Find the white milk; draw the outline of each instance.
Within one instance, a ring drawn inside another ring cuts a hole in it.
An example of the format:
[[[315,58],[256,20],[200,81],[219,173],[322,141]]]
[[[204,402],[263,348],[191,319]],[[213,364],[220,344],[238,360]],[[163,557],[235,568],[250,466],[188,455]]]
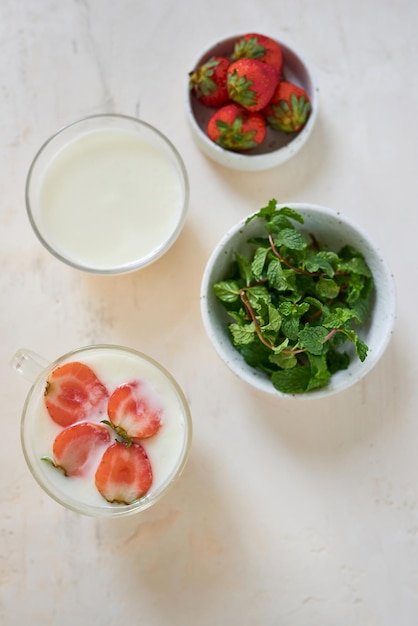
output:
[[[151,254],[162,246],[174,233],[181,217],[184,194],[180,175],[172,159],[164,152],[134,132],[127,130],[103,128],[86,133],[68,143],[56,154],[43,174],[39,192],[39,227],[45,238],[58,253],[76,263],[100,269],[106,269],[126,265]]]
[[[98,348],[77,354],[63,362],[80,361],[90,366],[111,394],[118,385],[136,380],[145,383],[146,394],[152,404],[162,408],[161,427],[155,436],[140,441],[148,455],[153,470],[153,483],[146,497],[151,498],[173,479],[183,459],[190,435],[188,423],[181,397],[174,386],[157,367],[134,354],[115,349]],[[43,394],[46,382],[42,382],[32,395],[26,418],[25,438],[32,443],[27,445],[30,462],[34,467],[34,472],[49,491],[56,493],[61,500],[67,498],[90,505],[107,508],[124,506],[107,502],[96,489],[94,477],[96,467],[94,463],[91,472],[85,476],[67,477],[60,471],[41,459],[45,456],[52,457],[52,447],[55,437],[63,429],[51,419],[45,407]],[[103,413],[90,416],[87,421],[98,423],[108,417],[105,408]],[[112,444],[117,436],[110,430]],[[98,452],[97,464],[104,449]]]

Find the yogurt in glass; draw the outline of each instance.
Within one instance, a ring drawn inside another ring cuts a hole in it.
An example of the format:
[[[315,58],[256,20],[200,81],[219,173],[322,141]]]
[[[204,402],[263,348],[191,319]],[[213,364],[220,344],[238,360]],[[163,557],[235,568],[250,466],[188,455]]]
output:
[[[34,160],[28,174],[26,186],[26,206],[30,222],[41,243],[59,259],[76,268],[95,273],[123,273],[141,268],[156,260],[174,243],[184,223],[188,199],[188,179],[182,159],[176,149],[162,133],[148,124],[135,118],[108,114],[88,117],[73,123],[58,132],[42,146]]]

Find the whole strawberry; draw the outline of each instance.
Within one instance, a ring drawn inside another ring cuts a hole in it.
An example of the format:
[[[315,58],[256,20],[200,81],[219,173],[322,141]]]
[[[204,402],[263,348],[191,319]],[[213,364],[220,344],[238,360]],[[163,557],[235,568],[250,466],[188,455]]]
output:
[[[309,117],[311,110],[311,104],[308,95],[304,89],[288,81],[281,81],[277,87],[270,102],[263,112],[268,124],[274,129],[290,133],[299,132],[305,125]]]
[[[281,76],[283,68],[283,54],[281,46],[275,40],[263,35],[255,33],[248,33],[241,37],[235,44],[232,59],[234,61],[244,58],[248,58],[257,59],[274,67]]]
[[[210,118],[207,125],[207,133],[209,138],[224,149],[239,152],[243,152],[255,148],[264,141],[266,133],[266,123],[262,115],[256,112],[251,112],[247,110],[235,103],[231,103],[217,110]]]
[[[229,101],[229,97],[226,85],[227,77],[227,72],[230,62],[228,59],[220,56],[214,56],[207,61],[199,66],[189,74],[189,86],[191,91],[200,102],[206,106],[216,108],[225,104]]]
[[[279,80],[279,76],[277,70],[272,66],[255,59],[241,59],[231,63],[227,71],[227,89],[230,99],[239,104],[250,111],[259,111],[266,107],[272,97]]]

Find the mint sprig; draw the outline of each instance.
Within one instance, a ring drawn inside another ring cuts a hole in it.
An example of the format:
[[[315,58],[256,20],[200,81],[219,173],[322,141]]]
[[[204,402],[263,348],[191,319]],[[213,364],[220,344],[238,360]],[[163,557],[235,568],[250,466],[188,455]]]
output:
[[[367,358],[368,347],[358,336],[358,329],[369,317],[374,286],[373,277],[362,254],[351,246],[346,245],[338,251],[326,250],[313,234],[309,238],[297,229],[304,221],[303,216],[290,207],[277,208],[277,201],[273,198],[269,203],[247,219],[246,223],[256,219],[263,220],[266,234],[248,241],[254,245],[248,257],[237,252],[231,274],[213,285],[214,292],[231,317],[228,329],[232,343],[250,366],[260,369],[269,376],[275,388],[286,394],[297,394],[325,387],[334,373],[347,368],[352,357],[345,349],[348,344],[353,344],[357,356],[362,362]]]

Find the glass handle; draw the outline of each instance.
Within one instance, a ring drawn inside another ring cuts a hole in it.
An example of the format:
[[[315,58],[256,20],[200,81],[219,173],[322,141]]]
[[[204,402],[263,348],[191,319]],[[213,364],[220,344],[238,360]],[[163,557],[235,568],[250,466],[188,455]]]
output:
[[[33,384],[43,370],[49,365],[49,361],[42,357],[36,353],[26,349],[19,349],[14,355],[11,360],[10,365],[27,380]]]

